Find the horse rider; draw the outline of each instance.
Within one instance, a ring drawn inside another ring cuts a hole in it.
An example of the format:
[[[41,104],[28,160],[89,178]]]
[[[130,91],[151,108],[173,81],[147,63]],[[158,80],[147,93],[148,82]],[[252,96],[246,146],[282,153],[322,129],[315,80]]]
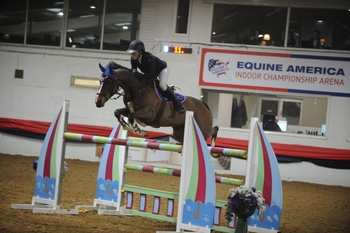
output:
[[[172,101],[173,105],[177,112],[181,114],[185,112],[185,110],[178,99],[176,97],[174,93],[167,84],[168,76],[169,78],[169,73],[166,62],[162,60],[150,53],[145,51],[145,47],[143,42],[139,40],[135,40],[130,43],[127,52],[131,54],[131,65],[134,75],[140,78],[151,79],[155,79],[158,75],[159,79],[159,85],[165,95],[168,99]],[[136,68],[138,68],[144,73],[138,73]]]

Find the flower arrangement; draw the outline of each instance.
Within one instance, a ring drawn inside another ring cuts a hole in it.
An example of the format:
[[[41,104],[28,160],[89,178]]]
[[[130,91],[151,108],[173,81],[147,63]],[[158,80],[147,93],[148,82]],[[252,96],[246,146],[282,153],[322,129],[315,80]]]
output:
[[[239,218],[246,219],[253,215],[256,209],[258,209],[259,214],[265,212],[266,208],[265,203],[265,199],[264,199],[261,191],[255,189],[255,187],[251,186],[249,188],[245,186],[242,186],[237,188],[233,188],[229,190],[230,195],[228,197],[228,201],[226,204],[227,209],[225,215],[226,219],[230,222],[235,214]]]

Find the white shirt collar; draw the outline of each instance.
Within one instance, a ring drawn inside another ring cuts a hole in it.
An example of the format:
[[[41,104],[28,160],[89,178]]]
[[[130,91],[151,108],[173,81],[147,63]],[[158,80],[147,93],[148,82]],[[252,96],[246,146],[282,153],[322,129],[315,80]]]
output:
[[[137,59],[141,65],[142,53],[138,59]]]

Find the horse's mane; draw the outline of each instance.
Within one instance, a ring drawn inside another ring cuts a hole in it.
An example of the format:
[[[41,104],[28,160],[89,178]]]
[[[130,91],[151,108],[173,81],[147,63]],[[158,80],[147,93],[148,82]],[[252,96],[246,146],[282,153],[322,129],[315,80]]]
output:
[[[113,61],[112,61],[109,63],[113,66],[112,67],[114,70],[119,69],[124,69],[129,71],[132,72],[132,69],[126,67],[116,63]],[[109,66],[108,64],[107,68]]]

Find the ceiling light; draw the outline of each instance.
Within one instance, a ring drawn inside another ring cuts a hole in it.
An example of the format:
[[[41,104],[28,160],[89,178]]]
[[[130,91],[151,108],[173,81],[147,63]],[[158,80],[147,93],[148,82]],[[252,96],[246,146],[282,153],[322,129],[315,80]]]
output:
[[[96,6],[95,1],[92,0],[90,3],[90,9],[96,9]]]
[[[82,15],[78,17],[83,18],[84,18],[96,16],[93,14],[89,15]]]
[[[128,22],[124,22],[126,23],[117,23],[113,25],[120,26],[125,26],[132,25],[132,23]]]
[[[56,15],[63,16],[63,12],[58,12],[60,13],[56,13],[58,14]]]
[[[60,8],[47,8],[46,10],[57,13],[63,10]]]
[[[128,26],[124,25],[122,28],[126,30],[127,28],[128,30]]]
[[[67,29],[67,32],[75,32],[77,30],[73,29]],[[59,30],[60,33],[62,30]]]

